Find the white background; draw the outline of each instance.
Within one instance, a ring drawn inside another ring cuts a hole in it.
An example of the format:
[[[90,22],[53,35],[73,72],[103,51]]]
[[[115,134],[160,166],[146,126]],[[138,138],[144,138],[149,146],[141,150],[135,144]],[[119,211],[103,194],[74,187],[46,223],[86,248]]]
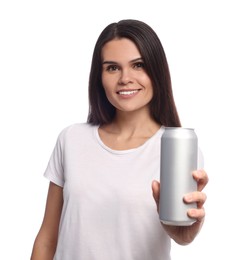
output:
[[[20,1],[2,0],[0,4],[0,163],[1,170],[0,181],[0,236],[1,242],[0,259],[19,260],[29,259],[35,237],[42,221],[48,184],[47,180],[42,176],[59,132],[66,126],[73,123],[86,121],[88,109],[87,87],[92,52],[97,37],[105,26],[120,19],[131,18],[142,20],[148,23],[159,35],[168,58],[172,79],[174,94],[183,126],[194,127],[199,137],[199,141],[205,157],[205,168],[211,179],[205,191],[208,196],[206,207],[207,217],[202,231],[191,245],[183,247],[172,243],[172,259],[235,259],[239,257],[239,242],[234,235],[239,235],[239,168],[240,126],[239,122],[240,54],[239,48],[240,44],[239,33],[240,20],[238,0],[215,1],[209,0],[203,1],[161,1],[157,0],[139,1],[132,0],[112,1],[82,1],[24,0]]]

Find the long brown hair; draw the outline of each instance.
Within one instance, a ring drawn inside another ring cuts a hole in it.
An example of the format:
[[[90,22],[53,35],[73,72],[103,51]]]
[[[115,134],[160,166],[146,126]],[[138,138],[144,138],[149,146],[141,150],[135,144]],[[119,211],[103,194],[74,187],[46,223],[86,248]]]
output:
[[[145,69],[152,82],[153,88],[153,97],[149,105],[152,118],[158,123],[165,126],[181,126],[173,95],[169,69],[165,53],[159,38],[152,28],[142,21],[129,19],[125,20],[122,20],[117,23],[111,23],[102,31],[96,43],[93,54],[89,80],[89,112],[87,122],[94,125],[100,125],[110,123],[113,119],[115,115],[116,109],[107,99],[102,83],[101,74],[102,76],[102,58],[101,53],[104,45],[115,38],[127,38],[135,43],[143,59]]]

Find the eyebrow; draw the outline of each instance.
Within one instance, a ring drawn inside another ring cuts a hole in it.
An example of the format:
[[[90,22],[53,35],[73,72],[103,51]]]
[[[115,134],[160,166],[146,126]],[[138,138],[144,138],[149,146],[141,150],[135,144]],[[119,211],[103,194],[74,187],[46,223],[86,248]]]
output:
[[[101,64],[105,65],[103,64],[118,64],[118,62],[114,61],[105,61]],[[134,59],[129,62],[132,63],[139,61],[142,61],[143,60],[140,56],[139,58]]]

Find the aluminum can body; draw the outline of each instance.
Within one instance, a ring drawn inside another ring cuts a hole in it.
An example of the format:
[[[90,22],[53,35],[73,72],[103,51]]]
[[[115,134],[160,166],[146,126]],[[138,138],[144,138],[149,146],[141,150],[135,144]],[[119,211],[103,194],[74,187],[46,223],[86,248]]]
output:
[[[160,179],[160,186],[161,184],[160,192],[159,213],[160,221],[167,225],[186,226],[193,224],[195,220],[188,217],[187,212],[188,208],[196,208],[196,203],[188,204],[184,203],[183,199],[184,195],[197,190],[197,184],[192,175],[192,172],[197,169],[198,153],[198,139],[194,129],[178,127],[166,127],[161,139],[161,156]]]

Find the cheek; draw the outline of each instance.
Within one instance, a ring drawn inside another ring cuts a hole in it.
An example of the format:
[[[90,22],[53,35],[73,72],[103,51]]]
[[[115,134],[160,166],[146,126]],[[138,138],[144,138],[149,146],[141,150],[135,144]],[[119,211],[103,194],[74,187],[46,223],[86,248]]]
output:
[[[143,85],[150,86],[152,85],[151,80],[147,74],[145,73],[142,74],[138,76],[138,81],[142,83]]]
[[[144,85],[148,93],[154,94],[153,93],[153,88],[152,83],[148,76],[144,76],[142,79],[142,80],[143,87]]]
[[[112,99],[112,95],[113,89],[110,79],[108,77],[104,77],[103,75],[102,80],[102,85],[105,92],[107,98],[110,103],[111,103]]]
[[[105,91],[107,91],[108,90],[110,85],[111,85],[110,82],[109,76],[108,78],[104,73],[102,76],[102,84]]]
[[[106,94],[109,93],[109,94],[113,92],[115,88],[116,82],[114,77],[112,76],[107,76],[103,75],[102,78],[102,84]]]

